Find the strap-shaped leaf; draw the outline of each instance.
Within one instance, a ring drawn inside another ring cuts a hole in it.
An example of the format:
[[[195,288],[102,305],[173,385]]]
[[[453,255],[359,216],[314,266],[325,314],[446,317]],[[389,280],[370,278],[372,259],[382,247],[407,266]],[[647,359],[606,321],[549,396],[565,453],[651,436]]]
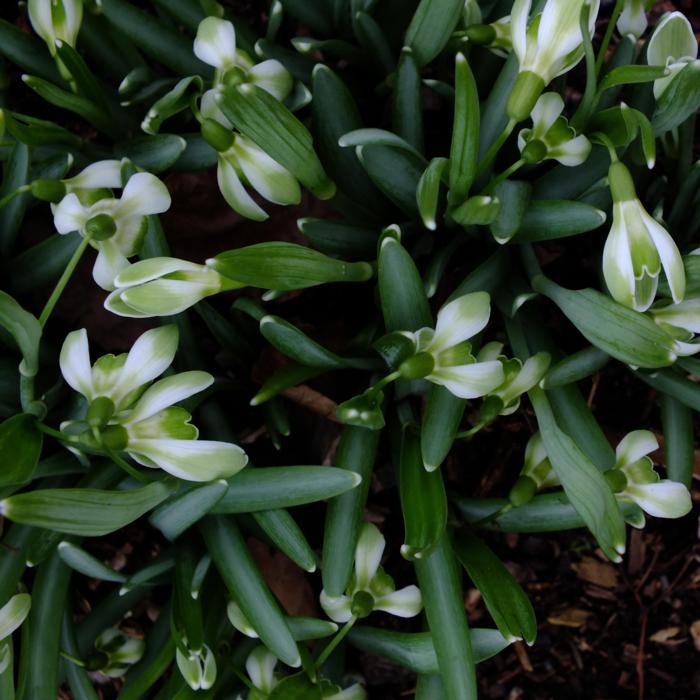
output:
[[[436,220],[439,202],[440,192],[440,187],[442,180],[444,171],[449,162],[447,158],[433,158],[421,176],[417,185],[416,196],[419,213],[425,227],[431,230],[435,230],[438,225]]]
[[[463,529],[455,536],[454,543],[456,555],[481,594],[488,610],[501,633],[508,642],[521,639],[531,645],[534,641],[537,633],[537,625],[534,610],[530,601],[520,585],[500,560],[486,544],[468,529]]]
[[[447,43],[459,19],[463,6],[462,0],[421,0],[408,27],[404,43],[413,50],[418,66],[424,66],[437,56]]]
[[[126,157],[137,166],[152,173],[159,173],[171,167],[185,150],[187,143],[182,137],[171,134],[159,134],[151,136],[142,136],[130,139],[127,143],[115,145],[115,156],[120,157]]]
[[[271,157],[285,168],[320,199],[327,199],[335,195],[335,185],[327,176],[313,148],[312,137],[306,128],[286,107],[267,92],[251,83],[224,89],[218,101],[221,110],[240,131],[250,138]]]
[[[127,576],[116,571],[99,560],[78,546],[68,541],[61,541],[58,546],[58,553],[64,563],[72,569],[88,577],[111,582],[122,583],[127,580]]]
[[[540,388],[534,388],[529,393],[535,411],[547,454],[569,500],[580,515],[604,552],[612,561],[621,561],[621,555],[625,550],[625,524],[619,507],[611,489],[600,470],[596,468],[571,438],[558,427],[546,396]]]
[[[652,119],[652,123],[656,134],[662,134],[680,125],[700,108],[700,63],[697,59],[688,63],[674,78],[664,91],[658,101],[657,107]]]
[[[419,70],[410,48],[404,47],[401,53],[397,69],[392,108],[392,124],[394,131],[419,152],[424,153],[422,94],[422,88]]]
[[[39,344],[42,332],[39,322],[33,315],[26,311],[9,295],[0,290],[0,325],[7,330],[14,339],[23,357],[23,362],[19,370],[26,376],[31,377],[35,376],[38,370],[38,358]]]
[[[107,534],[127,525],[149,511],[167,498],[173,488],[172,483],[154,482],[144,487],[127,491],[111,491],[85,488],[41,489],[8,497],[0,502],[0,514],[13,521],[77,536],[98,536]]]
[[[555,239],[575,235],[596,229],[605,222],[606,214],[598,208],[582,202],[563,200],[532,200],[526,210],[515,238],[518,243]]]
[[[4,606],[0,607],[0,642],[17,630],[29,613],[31,606],[31,596],[25,593],[15,594]]]
[[[27,414],[18,414],[4,421],[0,426],[0,487],[24,485],[30,481],[35,470],[41,453],[43,438],[43,433],[39,430],[35,417]]]
[[[452,394],[447,388],[437,385],[431,385],[423,417],[421,433],[421,451],[423,463],[426,470],[433,471],[439,467],[447,456],[452,446],[466,407],[466,401]]]
[[[682,483],[690,490],[691,487],[694,465],[694,420],[693,411],[687,406],[673,397],[661,392],[659,397],[661,408],[661,412],[664,440],[664,459],[669,479]]]

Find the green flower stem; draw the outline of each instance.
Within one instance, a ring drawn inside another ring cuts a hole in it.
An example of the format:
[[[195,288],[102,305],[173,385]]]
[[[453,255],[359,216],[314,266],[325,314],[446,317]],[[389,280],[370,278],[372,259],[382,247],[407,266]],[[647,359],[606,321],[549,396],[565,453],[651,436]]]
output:
[[[599,76],[611,38],[620,15],[624,8],[625,0],[617,0],[610,18],[595,61],[595,73],[596,77]]]
[[[608,150],[612,164],[619,161],[616,149],[613,143],[609,137],[602,132],[595,132],[591,135],[591,139],[599,141],[601,144],[605,145]]]
[[[64,289],[71,277],[84,252],[89,244],[90,239],[85,236],[71,258],[58,281],[39,318],[39,322],[42,327],[45,325]]]
[[[392,382],[398,379],[402,376],[400,371],[395,371],[382,379],[373,386],[372,386],[368,392],[369,393],[375,394],[382,390],[386,386]]]
[[[489,515],[473,523],[470,523],[471,527],[475,528],[479,528],[497,519],[509,511],[513,508],[513,504],[507,501],[504,505]]]
[[[457,433],[454,439],[462,439],[471,437],[479,432],[488,425],[492,421],[481,421],[468,430]]]
[[[576,112],[571,121],[571,125],[578,133],[583,131],[601,95],[597,91],[597,80],[596,61],[588,25],[590,13],[590,5],[585,2],[582,6],[579,22],[582,35],[586,69],[586,82],[583,97]]]
[[[315,664],[317,669],[319,669],[352,628],[358,618],[353,615],[337,633],[336,635],[323,650],[318,657]]]
[[[38,421],[37,425],[40,430],[44,433],[55,438],[65,442],[69,442],[73,441],[71,436],[65,434],[60,431],[50,427],[43,423],[39,422]]]
[[[491,145],[477,165],[477,175],[484,171],[494,158],[514,129],[517,123],[515,119],[510,119],[507,125],[495,141]]]
[[[133,467],[113,450],[107,448],[106,451],[107,455],[113,460],[115,464],[132,477],[137,480],[143,483],[151,483],[151,479],[146,476]]]
[[[4,207],[5,205],[17,196],[23,193],[30,191],[31,187],[28,185],[24,185],[12,191],[5,196],[0,200],[0,208]]]
[[[525,164],[525,160],[520,159],[509,167],[493,178],[485,188],[484,187],[483,194],[491,194],[499,184],[518,170]]]

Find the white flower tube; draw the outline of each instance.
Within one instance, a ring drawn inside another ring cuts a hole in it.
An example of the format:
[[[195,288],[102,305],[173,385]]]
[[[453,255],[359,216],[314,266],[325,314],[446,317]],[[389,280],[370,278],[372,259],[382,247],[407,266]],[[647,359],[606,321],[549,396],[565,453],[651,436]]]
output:
[[[648,24],[645,9],[645,0],[625,0],[624,6],[617,22],[617,28],[621,35],[632,36],[635,40],[642,36],[646,29]]]
[[[74,48],[82,20],[83,12],[83,0],[28,0],[28,9],[29,19],[35,32],[44,40],[52,56],[56,55],[56,41],[61,40]]]

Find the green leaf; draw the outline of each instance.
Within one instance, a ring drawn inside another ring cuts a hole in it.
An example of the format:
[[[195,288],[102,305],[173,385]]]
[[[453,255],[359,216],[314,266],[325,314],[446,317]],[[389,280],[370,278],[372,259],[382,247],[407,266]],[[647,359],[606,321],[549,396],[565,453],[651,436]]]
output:
[[[323,2],[318,2],[310,3],[305,0],[280,0],[285,11],[302,23],[306,25],[315,32],[324,36],[333,34],[333,25],[332,16],[328,10],[327,3]]]
[[[0,53],[8,59],[10,63],[15,65],[27,72],[39,75],[44,78],[59,84],[64,83],[48,51],[45,43],[32,34],[25,31],[4,19],[0,19]]]
[[[209,516],[200,523],[208,550],[227,588],[264,643],[273,654],[288,665],[296,667],[300,666],[300,656],[295,642],[279,606],[259,572],[234,521],[224,516]]]
[[[109,113],[110,107],[105,94],[109,88],[96,77],[80,55],[71,45],[59,39],[56,43],[56,54],[70,74],[77,88],[78,93],[92,102],[105,113]],[[121,114],[122,119],[127,115]]]
[[[677,74],[666,88],[659,99],[652,120],[652,124],[657,135],[662,134],[680,125],[700,108],[700,61],[696,60],[690,62]]]
[[[456,55],[454,116],[450,154],[449,187],[448,202],[453,206],[463,201],[469,192],[475,177],[478,157],[480,110],[478,93],[474,76],[467,60],[461,52]]]
[[[292,387],[307,381],[323,373],[323,369],[307,367],[293,362],[276,370],[263,384],[259,390],[251,400],[250,404],[254,406],[259,405],[267,401],[288,389]]]
[[[396,64],[393,52],[383,28],[370,14],[360,11],[353,15],[353,28],[360,44],[366,53],[371,59],[374,67],[381,67],[382,72],[387,75],[394,72]]]
[[[661,393],[659,397],[664,439],[663,445],[664,451],[664,461],[669,479],[682,483],[690,490],[691,486],[694,466],[694,422],[693,411],[687,406],[671,396]]]
[[[272,691],[268,696],[268,700],[322,700],[321,690],[318,685],[314,684],[309,678],[306,672],[301,672],[284,678]]]
[[[5,256],[10,253],[20,229],[30,197],[27,192],[16,196],[6,203],[0,210],[0,252]],[[30,151],[26,144],[21,141],[13,146],[3,168],[3,179],[0,197],[4,198],[29,182]],[[11,132],[15,120],[3,110],[8,128]]]
[[[589,346],[566,357],[550,367],[542,382],[542,388],[549,389],[581,381],[602,369],[610,361],[610,356],[606,353],[594,346]]]
[[[490,230],[495,240],[500,244],[506,243],[522,229],[523,223],[528,211],[529,206],[538,207],[536,202],[529,202],[532,189],[531,184],[518,180],[505,180],[496,187],[494,193],[500,204],[497,215],[490,225]]]
[[[606,219],[605,213],[599,209],[583,202],[563,200],[535,200],[530,201],[514,240],[519,243],[554,239],[575,235],[596,229],[604,223]]]
[[[154,136],[141,136],[133,138],[125,143],[115,145],[115,157],[119,158],[126,157],[137,166],[152,173],[160,173],[171,167],[185,150],[187,142],[179,136],[168,134],[158,134]]]
[[[370,227],[357,225],[348,222],[313,218],[303,218],[297,220],[297,225],[302,234],[308,239],[314,247],[325,254],[342,258],[368,257],[374,254],[379,236],[379,231]]]
[[[601,81],[598,87],[599,94],[608,89],[615,86],[648,82],[661,78],[668,74],[668,70],[663,66],[635,65],[627,65],[614,68],[607,73]]]
[[[381,242],[378,259],[378,277],[380,302],[386,329],[389,333],[396,330],[415,331],[421,327],[432,327],[432,317],[421,278],[412,258],[399,241],[391,235],[386,235]]]
[[[165,500],[174,486],[161,482],[154,482],[144,487],[127,491],[112,491],[83,488],[41,489],[8,497],[0,501],[0,513],[10,520],[69,534],[94,537],[110,533],[132,522]]]
[[[25,311],[11,296],[0,290],[0,325],[7,330],[14,339],[23,357],[23,362],[20,368],[22,374],[29,377],[35,376],[39,366],[38,353],[42,330],[37,319],[31,314]]]
[[[623,362],[637,367],[654,368],[667,366],[673,363],[676,358],[673,339],[647,316],[622,305],[593,289],[569,290],[560,286],[540,275],[532,280],[533,288],[551,299],[586,338],[591,343],[607,354]]]
[[[459,532],[454,541],[456,555],[481,594],[485,604],[498,628],[506,640],[511,641],[521,639],[530,645],[534,642],[537,632],[537,624],[533,607],[530,601],[520,585],[500,560],[487,545],[470,531],[466,529]]]
[[[178,81],[174,87],[161,97],[151,106],[140,127],[147,133],[153,135],[157,134],[163,122],[169,118],[187,109],[195,98],[201,94],[203,87],[203,80],[198,76],[189,76]]]
[[[253,519],[262,530],[276,548],[284,554],[302,569],[310,573],[314,572],[317,567],[317,559],[316,555],[308,543],[304,534],[292,516],[284,509],[258,511],[251,514]]]
[[[0,426],[0,488],[8,486],[20,486],[30,482],[37,465],[41,453],[43,440],[43,433],[38,429],[36,417],[26,414],[19,414],[4,421]]]
[[[213,513],[242,513],[290,507],[327,499],[355,488],[362,482],[356,473],[344,469],[316,466],[293,466],[286,467],[250,468],[243,470],[229,480],[229,488],[222,498],[213,508]]]
[[[366,262],[343,262],[303,246],[284,242],[267,242],[227,251],[207,261],[207,265],[226,277],[251,286],[280,291],[296,290],[331,282],[361,282],[370,279],[372,275],[372,267]]]
[[[658,390],[671,396],[690,408],[696,411],[700,411],[700,386],[696,383],[688,378],[670,369],[664,369],[657,372],[650,373],[644,372],[636,372],[637,376],[650,386]]]
[[[683,255],[683,262],[686,279],[686,288],[685,297],[688,299],[700,296],[700,255]],[[658,293],[661,295],[671,299],[671,292],[664,274],[664,276],[659,281]]]
[[[217,101],[223,113],[242,133],[250,138],[272,158],[285,168],[320,199],[330,199],[335,193],[335,185],[327,176],[313,148],[311,135],[303,124],[283,105],[266,91],[252,84],[244,84],[224,89]]]
[[[19,628],[29,613],[31,606],[31,596],[25,593],[20,593],[11,597],[9,601],[0,608],[0,641],[2,641]]]
[[[375,430],[379,430],[384,427],[385,421],[382,410],[382,404],[384,397],[383,392],[378,392],[370,388],[363,393],[341,403],[336,407],[336,415],[339,421],[347,425]]]
[[[460,0],[421,0],[416,10],[406,33],[404,44],[413,50],[418,66],[422,67],[427,64],[440,53],[447,43],[459,20],[464,2]]]
[[[350,147],[374,145],[389,146],[398,149],[404,150],[420,159],[423,159],[422,153],[400,136],[390,131],[377,128],[360,128],[343,134],[338,140],[338,144],[342,147]]]
[[[466,407],[466,401],[454,395],[446,388],[438,385],[431,385],[423,416],[421,432],[421,450],[423,465],[427,471],[433,471],[439,468],[451,449]]]
[[[459,569],[447,534],[444,533],[435,550],[427,557],[414,562],[428,623],[432,636],[440,674],[444,685],[446,696],[449,700],[477,700],[477,692],[475,663],[463,600]]]
[[[260,330],[262,335],[276,348],[292,359],[307,366],[328,369],[350,368],[367,369],[377,368],[377,360],[365,358],[350,358],[342,357],[330,351],[311,339],[296,327],[277,316],[267,315],[260,322]]]
[[[64,563],[72,569],[88,577],[110,582],[123,583],[127,578],[125,575],[118,572],[106,565],[84,550],[71,542],[63,541],[58,544],[57,550],[60,557]]]
[[[186,486],[176,493],[154,510],[149,518],[149,522],[163,533],[167,539],[173,541],[210,511],[222,499],[228,488],[228,484],[224,479],[213,482],[194,486]]]
[[[445,168],[449,163],[448,159],[439,157],[432,159],[420,178],[417,186],[416,197],[419,213],[425,227],[430,230],[434,230],[438,227],[436,219],[439,203],[440,188]]]
[[[424,674],[435,674],[439,672],[436,654],[431,634],[427,632],[412,633],[391,631],[385,629],[366,626],[356,626],[349,632],[348,639],[351,644],[362,651],[374,655],[381,656],[414,672]],[[507,647],[509,643],[497,629],[476,628],[469,631],[475,664],[489,659]]]
[[[546,396],[541,389],[535,388],[529,392],[548,457],[571,503],[581,516],[603,551],[612,561],[620,561],[625,548],[625,524],[617,502],[601,471],[594,465],[571,438],[558,427]]]
[[[484,195],[477,195],[468,199],[450,211],[450,217],[456,222],[463,226],[482,225],[490,225],[495,221],[499,214],[501,207],[500,201],[495,197]]]
[[[399,492],[404,522],[404,543],[401,547],[401,555],[408,559],[424,559],[435,546],[444,533],[447,522],[447,500],[441,472],[437,471],[428,472],[424,467],[421,452],[421,439],[417,428],[408,426],[403,433],[399,464]]]
[[[395,132],[420,153],[424,153],[422,90],[419,70],[410,48],[404,47],[399,59],[394,86],[392,109],[392,127]]]

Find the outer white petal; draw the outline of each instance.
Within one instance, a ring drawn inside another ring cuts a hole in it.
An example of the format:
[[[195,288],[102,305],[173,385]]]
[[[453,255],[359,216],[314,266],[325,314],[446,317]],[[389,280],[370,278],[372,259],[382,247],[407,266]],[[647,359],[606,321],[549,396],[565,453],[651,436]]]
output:
[[[235,211],[244,216],[253,220],[260,221],[265,220],[268,216],[266,212],[255,202],[245,189],[232,163],[226,158],[219,154],[218,158],[217,177],[219,188],[226,201]]]
[[[58,38],[65,40],[69,44],[74,48],[82,20],[83,12],[83,0],[59,0],[63,5],[65,15],[65,19],[58,33]]]
[[[139,261],[130,265],[115,278],[114,283],[117,288],[128,287],[144,283],[174,272],[187,271],[199,271],[205,268],[204,266],[184,260],[170,257],[155,257]]]
[[[536,385],[542,378],[546,372],[550,363],[550,355],[545,352],[540,352],[535,355],[527,359],[520,371],[513,380],[501,391],[495,392],[500,396],[506,405],[514,399],[528,391]]]
[[[686,277],[682,257],[673,239],[666,229],[662,226],[640,206],[640,215],[658,252],[672,295],[674,302],[679,303],[685,295]]]
[[[237,136],[233,148],[236,154],[237,161],[245,177],[254,189],[269,201],[280,204],[297,204],[301,199],[301,190],[297,180],[293,175],[250,140],[241,136]]]
[[[374,609],[383,611],[399,617],[408,618],[418,615],[422,609],[422,598],[420,590],[414,585],[410,585],[406,587],[375,599]]]
[[[120,298],[122,302],[145,317],[162,316],[167,316],[179,313],[189,308],[213,292],[210,286],[184,280],[177,280],[163,279],[124,289],[120,291]]]
[[[120,316],[130,318],[148,318],[153,316],[153,314],[139,311],[127,305],[121,298],[122,290],[117,289],[108,295],[104,302],[104,308],[113,313]]]
[[[10,635],[20,626],[27,616],[31,607],[31,596],[25,593],[21,593],[12,596],[9,600],[0,610],[0,642]]]
[[[161,213],[165,211],[170,207],[171,197],[164,183],[151,173],[139,172],[130,177],[123,191],[115,212],[115,218],[142,216]]]
[[[60,368],[66,382],[75,390],[90,400],[94,397],[88,339],[86,329],[79,329],[68,334],[62,346],[59,359]]]
[[[352,602],[350,597],[345,595],[337,596],[328,596],[323,589],[320,595],[320,604],[327,616],[337,623],[346,623],[352,616],[351,608]]]
[[[214,17],[207,17],[199,24],[193,48],[195,55],[202,61],[217,68],[225,70],[235,65],[236,59],[236,38],[234,26],[231,22]]]
[[[434,336],[428,348],[429,352],[436,354],[476,335],[487,325],[490,315],[490,295],[485,292],[475,292],[459,297],[441,308],[437,315],[437,322]]]
[[[618,468],[635,463],[643,457],[658,449],[658,442],[654,434],[647,430],[636,430],[629,433],[621,440],[616,449],[616,467]]]
[[[632,35],[636,40],[643,34],[647,27],[647,20],[644,5],[644,0],[627,0],[616,26],[621,35]]]
[[[58,203],[54,209],[54,225],[59,234],[65,234],[74,231],[82,231],[83,227],[90,217],[89,210],[83,206],[75,193],[69,193]]]
[[[227,616],[233,627],[249,638],[258,638],[259,636],[256,631],[252,626],[249,621],[235,601],[231,600],[227,605]]]
[[[483,346],[479,352],[478,352],[476,357],[478,362],[492,361],[497,360],[499,356],[503,353],[504,344],[496,341],[491,341]]]
[[[46,0],[29,0],[27,8],[30,22],[34,30],[49,46],[50,50],[55,51],[54,41],[55,37],[51,8],[51,2]]]
[[[197,690],[202,689],[203,673],[203,667],[199,656],[194,654],[186,655],[178,648],[176,650],[176,664],[183,678],[190,688]]]
[[[179,336],[177,326],[173,325],[168,325],[146,331],[136,341],[129,352],[125,363],[121,371],[118,390],[115,394],[114,402],[118,404],[119,400],[125,397],[137,388],[159,376],[170,366],[177,350]]]
[[[522,64],[527,50],[527,39],[526,34],[532,0],[515,0],[512,7],[511,14],[511,39],[514,51],[520,63]]]
[[[89,165],[79,173],[73,177],[63,181],[69,190],[83,188],[120,188],[122,184],[121,176],[122,160],[110,159],[96,162]]]
[[[686,330],[695,333],[700,333],[700,298],[690,298],[676,304],[671,304],[662,307],[649,309],[656,321]]]
[[[573,167],[581,164],[587,159],[592,147],[591,143],[585,135],[580,135],[572,139],[563,143],[548,151],[548,157],[555,159],[563,165],[569,167]]]
[[[665,14],[657,25],[647,45],[647,63],[651,65],[666,66],[669,58],[678,59],[685,57],[694,58],[698,56],[698,44],[690,23],[683,13],[677,11]]]
[[[127,452],[145,456],[165,471],[181,479],[200,482],[233,476],[247,464],[248,458],[244,451],[238,446],[225,442],[202,440],[181,440],[164,438],[158,439],[129,440]]]
[[[479,362],[467,365],[436,369],[426,378],[433,382],[444,386],[452,393],[460,398],[471,399],[483,396],[491,392],[499,386],[504,381],[504,374],[501,362],[497,361]]]
[[[246,661],[246,672],[255,687],[265,693],[270,693],[276,684],[274,676],[274,669],[278,661],[276,657],[264,647],[260,646],[253,650],[249,655]]]
[[[377,527],[370,523],[365,523],[362,529],[356,546],[355,557],[356,590],[367,590],[379,567],[385,546],[385,539]]]
[[[630,308],[634,308],[635,302],[635,279],[628,234],[623,219],[622,214],[619,210],[620,204],[615,204],[613,210],[613,221],[610,232],[605,242],[603,254],[603,274],[609,290],[614,299]]]
[[[689,492],[683,484],[664,479],[656,483],[648,484],[629,484],[623,493],[637,503],[645,512],[652,516],[664,518],[680,518],[687,514],[692,508],[692,503]]]
[[[541,435],[538,431],[533,434],[527,443],[524,458],[524,465],[523,474],[528,475],[542,462],[548,457]]]
[[[252,67],[248,72],[251,81],[259,87],[269,93],[278,100],[282,101],[288,96],[292,89],[293,85],[293,79],[291,75],[278,60],[270,59],[262,62]]]
[[[114,239],[108,239],[98,243],[98,254],[93,269],[93,278],[98,285],[103,289],[110,291],[115,289],[114,281],[118,274],[123,270],[129,266],[128,260],[115,243]]]
[[[200,113],[206,118],[212,119],[226,128],[231,129],[234,127],[220,109],[216,100],[216,96],[218,93],[218,89],[210,89],[203,94],[200,100]]]
[[[538,50],[544,60],[539,62],[547,62],[547,56],[553,65],[582,45],[582,37],[579,22],[583,0],[547,0],[543,10],[538,30]]]
[[[154,415],[160,411],[204,390],[212,384],[214,380],[213,376],[207,372],[193,370],[176,374],[157,381],[147,389],[139,399],[123,424],[126,425],[140,421]]]
[[[532,111],[533,130],[532,137],[541,139],[561,114],[564,108],[564,101],[558,93],[554,92],[548,92],[541,95],[538,99]]]

